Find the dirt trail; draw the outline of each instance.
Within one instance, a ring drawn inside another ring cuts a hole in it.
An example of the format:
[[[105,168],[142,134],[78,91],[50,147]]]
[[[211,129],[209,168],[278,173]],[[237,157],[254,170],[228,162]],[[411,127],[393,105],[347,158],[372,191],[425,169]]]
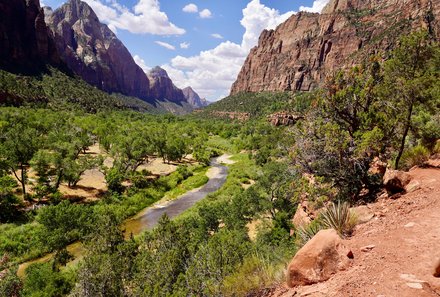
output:
[[[440,278],[433,277],[434,267],[440,259],[440,169],[432,168],[424,169],[418,168],[409,172],[413,179],[413,183],[418,183],[418,189],[397,199],[383,199],[369,206],[376,216],[370,222],[357,226],[354,236],[344,242],[353,252],[355,257],[353,263],[349,269],[339,273],[326,282],[310,286],[292,289],[281,286],[259,296],[314,296],[333,296],[416,297],[440,296]],[[370,245],[375,246],[370,252],[362,252],[361,248]]]

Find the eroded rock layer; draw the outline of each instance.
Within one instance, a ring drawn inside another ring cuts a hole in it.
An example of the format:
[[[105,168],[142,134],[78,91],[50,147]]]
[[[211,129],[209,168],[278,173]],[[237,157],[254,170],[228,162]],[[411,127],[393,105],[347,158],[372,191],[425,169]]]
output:
[[[393,47],[401,34],[423,28],[427,29],[434,38],[438,39],[440,31],[440,0],[332,0],[325,8],[321,14],[301,12],[293,16],[274,30],[266,30],[261,33],[258,46],[252,49],[231,89],[231,94],[242,92],[281,91],[306,91],[316,88],[325,80],[326,76],[339,69],[350,67],[359,62],[368,55],[381,52]]]

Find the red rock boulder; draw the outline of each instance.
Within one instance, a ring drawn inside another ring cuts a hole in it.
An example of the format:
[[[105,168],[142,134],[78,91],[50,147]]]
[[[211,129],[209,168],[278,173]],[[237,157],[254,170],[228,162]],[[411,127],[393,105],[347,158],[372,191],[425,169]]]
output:
[[[343,243],[336,231],[331,229],[321,231],[317,234],[305,245],[297,253],[289,265],[287,275],[287,283],[289,287],[294,287],[304,285],[309,285],[325,281],[329,279],[333,275],[339,271],[344,270],[350,265],[351,259],[353,259],[353,254]]]
[[[393,194],[397,193],[404,192],[406,191],[406,187],[411,181],[411,177],[408,173],[401,171],[389,169],[387,169],[383,178],[383,184],[385,188],[389,193]]]

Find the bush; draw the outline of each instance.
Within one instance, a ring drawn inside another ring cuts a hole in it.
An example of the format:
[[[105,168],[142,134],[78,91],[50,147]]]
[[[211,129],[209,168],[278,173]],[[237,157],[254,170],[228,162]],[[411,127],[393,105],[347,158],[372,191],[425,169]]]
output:
[[[257,291],[278,282],[282,283],[284,275],[282,265],[274,265],[255,255],[245,259],[243,264],[232,274],[226,277],[223,282],[223,287],[222,291],[224,296],[249,296],[249,293]]]
[[[325,209],[325,210],[322,214],[322,221],[323,225],[327,228],[332,228],[336,230],[340,236],[344,237],[351,235],[356,224],[357,219],[354,214],[350,210],[350,205],[346,202],[341,203],[339,200],[337,203],[333,203]]]
[[[402,156],[401,162],[403,170],[404,169],[409,169],[415,166],[419,166],[421,165],[429,159],[430,153],[428,149],[423,146],[419,145],[405,151]]]
[[[322,224],[320,220],[317,219],[313,221],[308,225],[304,227],[299,228],[296,232],[296,242],[298,246],[302,246],[310,240],[321,230],[322,230]]]

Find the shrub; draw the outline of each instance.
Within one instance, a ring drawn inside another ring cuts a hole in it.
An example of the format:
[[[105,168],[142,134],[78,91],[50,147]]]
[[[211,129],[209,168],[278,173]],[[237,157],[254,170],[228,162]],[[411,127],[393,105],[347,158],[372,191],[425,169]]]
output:
[[[401,161],[402,167],[404,169],[409,169],[415,166],[419,166],[421,165],[429,159],[430,153],[428,149],[421,145],[418,145],[414,147],[407,150],[403,153]]]
[[[332,228],[336,230],[340,236],[344,237],[351,235],[354,228],[357,220],[354,214],[350,210],[350,205],[346,202],[342,202],[338,201],[337,203],[334,203],[327,207],[322,214],[322,221],[323,225],[327,228]]]
[[[297,236],[296,241],[298,246],[302,246],[310,240],[321,230],[322,230],[322,224],[320,220],[317,219],[313,221],[308,225],[304,227],[299,228],[296,233]]]

